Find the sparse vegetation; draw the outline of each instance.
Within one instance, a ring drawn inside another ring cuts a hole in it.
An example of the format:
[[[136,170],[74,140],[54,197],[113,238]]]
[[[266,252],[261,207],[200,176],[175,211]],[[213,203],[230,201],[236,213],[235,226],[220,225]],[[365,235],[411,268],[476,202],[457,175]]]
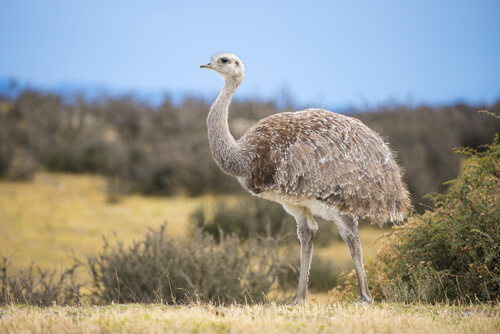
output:
[[[10,263],[8,258],[3,257],[0,267],[0,305],[5,305],[22,304],[38,306],[67,305],[77,305],[80,299],[82,285],[75,280],[75,272],[81,265],[75,264],[70,268],[66,269],[58,275],[56,269],[50,270],[37,268],[35,269],[33,264],[26,270],[21,270],[18,274],[12,275],[9,269]]]
[[[276,239],[252,237],[243,242],[235,235],[219,235],[219,243],[210,235],[197,230],[192,238],[172,238],[165,233],[165,225],[158,230],[150,230],[142,239],[126,249],[120,242],[115,248],[105,244],[105,249],[98,257],[90,258],[89,262],[93,275],[94,296],[104,303],[136,302],[149,303],[187,304],[194,302],[210,302],[218,305],[236,303],[240,304],[257,303],[269,300],[269,294],[274,290],[274,294],[288,290],[281,284],[292,283],[280,278],[290,270],[292,259],[284,249],[280,248]]]

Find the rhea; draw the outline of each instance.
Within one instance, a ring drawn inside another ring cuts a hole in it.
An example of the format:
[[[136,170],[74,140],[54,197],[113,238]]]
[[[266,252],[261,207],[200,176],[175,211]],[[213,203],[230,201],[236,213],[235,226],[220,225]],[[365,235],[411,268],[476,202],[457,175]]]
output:
[[[281,204],[285,210],[295,218],[301,247],[301,258],[298,288],[295,304],[305,303],[313,248],[313,241],[319,227],[313,216],[319,216],[336,224],[343,239],[347,244],[352,258],[359,285],[360,302],[367,303],[372,302],[364,271],[362,253],[358,230],[358,219],[367,219],[380,225],[390,221],[395,222],[402,221],[410,207],[408,191],[402,180],[402,173],[390,149],[378,134],[356,119],[322,109],[308,109],[295,112],[286,112],[275,114],[261,120],[253,126],[238,140],[231,135],[228,124],[228,113],[231,100],[245,75],[244,63],[233,53],[220,53],[212,58],[211,62],[199,67],[214,70],[224,78],[223,86],[207,117],[208,137],[213,158],[222,171],[237,178],[240,184],[252,194]]]

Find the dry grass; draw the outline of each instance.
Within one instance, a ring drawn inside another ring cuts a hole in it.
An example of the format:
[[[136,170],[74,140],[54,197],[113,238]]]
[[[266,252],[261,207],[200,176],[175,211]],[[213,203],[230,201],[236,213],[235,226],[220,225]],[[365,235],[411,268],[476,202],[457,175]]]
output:
[[[12,269],[27,268],[32,260],[41,267],[67,266],[72,263],[72,251],[80,258],[89,255],[95,255],[102,250],[102,236],[111,237],[116,230],[120,240],[126,244],[139,237],[150,227],[156,228],[166,221],[168,233],[174,235],[185,235],[188,231],[190,214],[201,205],[209,207],[216,202],[213,196],[157,198],[159,197],[128,196],[118,203],[108,203],[106,192],[106,181],[99,176],[45,173],[38,173],[33,182],[25,183],[0,181],[0,256],[12,255],[16,262],[12,264]],[[345,242],[339,241],[326,248],[315,248],[316,256],[331,259],[342,268],[352,268],[352,262]],[[373,242],[385,231],[375,227],[367,227],[359,230],[365,256],[373,258],[379,245]],[[236,203],[235,198],[227,198],[228,202]]]
[[[408,306],[383,303],[372,306],[366,306],[351,304],[330,304],[310,303],[304,306],[292,307],[268,305],[217,307],[209,305],[176,306],[148,305],[115,305],[103,307],[55,307],[45,308],[23,307],[8,307],[0,308],[0,333],[100,333],[104,332],[123,333],[230,333],[287,333],[291,332],[304,333],[422,333],[497,333],[500,329],[500,308],[435,306],[412,305]]]
[[[162,198],[135,196],[127,196],[120,203],[114,204],[107,202],[105,179],[96,176],[42,173],[38,173],[32,183],[0,182],[0,255],[12,254],[15,261],[12,265],[13,269],[26,268],[33,259],[40,267],[66,266],[72,263],[72,251],[79,257],[96,254],[102,250],[102,236],[111,237],[114,231],[118,232],[120,240],[128,243],[137,238],[150,227],[157,227],[166,221],[168,232],[173,235],[185,234],[190,213],[202,203],[211,203],[215,200],[211,197],[190,198],[186,197]]]

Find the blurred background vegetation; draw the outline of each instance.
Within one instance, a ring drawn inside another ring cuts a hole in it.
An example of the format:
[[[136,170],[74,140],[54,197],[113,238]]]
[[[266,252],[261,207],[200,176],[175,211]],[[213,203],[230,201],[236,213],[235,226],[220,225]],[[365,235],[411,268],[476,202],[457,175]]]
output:
[[[31,180],[37,170],[76,173],[95,173],[105,176],[108,182],[108,197],[112,202],[129,193],[160,196],[218,194],[239,194],[243,192],[236,180],[223,174],[214,163],[207,142],[205,119],[210,105],[204,101],[189,97],[179,104],[173,104],[167,96],[157,108],[137,100],[133,96],[103,97],[90,101],[78,96],[69,97],[28,89],[14,97],[0,96],[0,177],[9,180]],[[486,106],[455,105],[432,107],[383,106],[373,110],[352,110],[347,112],[379,132],[398,153],[398,159],[405,171],[405,176],[416,210],[423,213],[424,207],[419,203],[431,204],[423,195],[444,190],[443,183],[458,175],[463,159],[453,152],[453,148],[465,146],[474,148],[490,142],[499,126],[484,115],[478,114],[477,110]],[[259,119],[284,110],[275,104],[256,101],[238,101],[231,105],[230,126],[236,139]],[[492,112],[500,113],[500,102],[488,108]]]

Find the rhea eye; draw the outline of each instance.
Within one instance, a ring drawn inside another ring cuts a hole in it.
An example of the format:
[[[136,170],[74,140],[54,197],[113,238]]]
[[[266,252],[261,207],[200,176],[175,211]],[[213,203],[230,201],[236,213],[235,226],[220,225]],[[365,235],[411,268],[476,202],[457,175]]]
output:
[[[228,60],[227,58],[221,58],[221,62],[225,63],[229,61]]]

